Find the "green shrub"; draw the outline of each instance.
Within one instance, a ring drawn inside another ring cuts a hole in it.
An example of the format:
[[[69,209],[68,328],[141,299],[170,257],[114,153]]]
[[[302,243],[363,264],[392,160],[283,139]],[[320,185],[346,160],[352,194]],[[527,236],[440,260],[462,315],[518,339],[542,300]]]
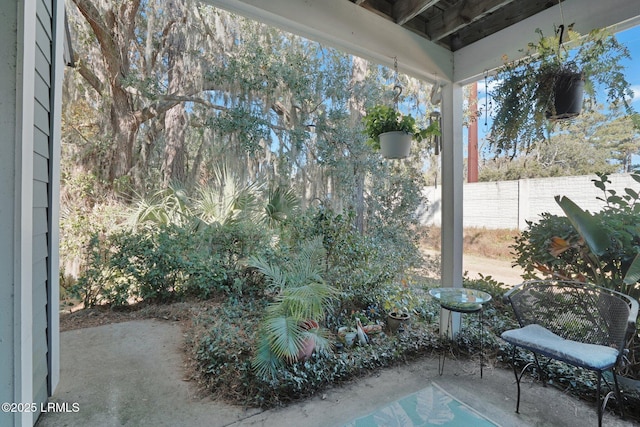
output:
[[[109,246],[101,242],[98,234],[94,234],[89,239],[86,250],[88,257],[85,268],[76,282],[69,289],[69,294],[73,297],[77,298],[83,303],[84,307],[91,307],[106,302],[110,302],[111,296],[107,295],[109,286],[113,281],[113,269],[109,267],[109,259],[110,255]]]
[[[226,226],[216,225],[207,226],[195,231],[189,226],[171,224],[142,228],[138,232],[120,231],[99,239],[95,234],[89,244],[89,265],[79,278],[73,289],[74,294],[82,299],[86,307],[104,303],[121,305],[140,300],[166,302],[188,296],[207,299],[217,294],[241,293],[246,290],[247,278],[250,274],[242,262],[249,254],[259,252],[268,236],[256,226],[237,223]]]
[[[541,265],[552,270],[560,270],[570,265],[574,265],[579,255],[574,251],[566,251],[557,257],[552,255],[550,248],[553,237],[560,236],[567,241],[575,241],[580,237],[567,218],[542,212],[541,217],[537,222],[527,221],[527,228],[516,238],[513,247],[516,258],[515,263],[524,269],[523,279],[542,279]]]
[[[327,254],[324,278],[341,292],[341,297],[336,303],[335,311],[339,313],[362,309],[379,302],[374,298],[375,292],[382,286],[390,283],[413,267],[418,265],[421,260],[415,237],[410,228],[404,228],[401,223],[376,221],[374,226],[370,227],[368,232],[362,233],[355,227],[355,212],[350,210],[343,213],[337,213],[329,209],[323,207],[310,209],[303,215],[288,221],[284,241],[291,245],[295,242],[317,236],[321,236]]]
[[[640,210],[637,191],[627,188],[621,196],[614,190],[606,189],[609,182],[607,174],[599,174],[597,179],[593,180],[594,184],[603,191],[603,198],[598,198],[606,203],[604,209],[594,214],[590,221],[597,226],[597,230],[583,230],[593,235],[601,236],[607,248],[600,253],[595,253],[589,246],[584,235],[579,234],[568,218],[544,213],[538,222],[527,222],[527,229],[517,238],[513,247],[516,257],[515,263],[523,268],[526,273],[525,278],[542,278],[552,276],[569,280],[587,281],[638,297],[639,292],[635,283],[625,284],[623,280],[637,255],[640,244],[640,226],[637,220]],[[634,179],[640,183],[640,175],[633,174]]]

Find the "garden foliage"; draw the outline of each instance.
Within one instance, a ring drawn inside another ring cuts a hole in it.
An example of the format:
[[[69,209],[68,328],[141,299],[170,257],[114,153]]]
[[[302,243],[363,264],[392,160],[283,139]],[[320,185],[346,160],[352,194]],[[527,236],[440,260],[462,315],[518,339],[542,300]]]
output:
[[[526,274],[525,278],[542,278],[550,276],[563,279],[585,281],[604,286],[637,297],[638,293],[637,280],[630,283],[624,281],[638,253],[640,246],[640,226],[636,220],[640,211],[639,194],[635,189],[626,188],[622,194],[607,188],[609,182],[607,174],[598,174],[598,178],[593,180],[595,186],[601,190],[603,195],[599,198],[604,204],[602,211],[592,214],[587,212],[579,213],[580,217],[587,219],[591,230],[579,230],[568,217],[544,213],[538,222],[528,221],[528,228],[517,238],[513,247],[516,257],[515,263],[525,270]],[[563,199],[557,200],[565,206],[569,205],[575,211],[577,207]],[[640,183],[640,174],[631,174],[635,181]],[[600,243],[593,242],[596,238]]]
[[[441,339],[437,331],[440,308],[436,301],[420,293],[421,286],[414,286],[416,293],[412,323],[403,333],[392,335],[384,333],[370,336],[371,345],[358,345],[348,349],[317,352],[309,359],[284,363],[273,377],[260,375],[252,366],[252,357],[256,342],[261,339],[260,325],[265,306],[263,302],[247,298],[229,299],[223,304],[196,316],[189,335],[190,343],[202,374],[200,378],[201,384],[217,396],[239,404],[252,406],[271,407],[313,395],[328,387],[360,377],[377,369],[401,363],[441,350],[443,346],[454,346],[449,351],[468,354],[479,354],[480,338],[477,316],[465,316],[463,331],[454,343]],[[488,277],[477,280],[465,280],[465,286],[483,290],[492,294],[494,299],[486,308],[484,318],[489,328],[485,328],[484,341],[485,351],[497,353],[502,345],[498,337],[501,332],[515,326],[515,319],[505,308],[500,299],[505,290],[503,285]],[[376,307],[370,306],[351,315],[365,321],[379,318],[382,312]]]
[[[87,307],[99,304],[125,305],[140,301],[168,302],[187,297],[208,298],[218,295],[238,294],[246,290],[248,273],[244,265],[239,262],[251,253],[256,254],[266,243],[265,230],[247,222],[224,226],[210,225],[202,227],[195,233],[191,227],[171,224],[150,228],[143,228],[137,231],[123,230],[106,236],[94,235],[89,244],[89,262],[87,268],[72,288],[72,292],[80,298]]]

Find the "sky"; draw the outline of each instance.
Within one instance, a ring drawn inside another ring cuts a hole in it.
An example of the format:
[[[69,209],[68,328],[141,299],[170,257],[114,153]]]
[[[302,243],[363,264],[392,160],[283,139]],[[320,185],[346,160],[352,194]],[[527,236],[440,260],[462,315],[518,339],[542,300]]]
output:
[[[634,94],[632,105],[636,111],[640,111],[640,25],[616,34],[616,36],[621,43],[626,45],[630,52],[631,60],[627,60],[623,63],[626,68],[625,74],[632,87]],[[479,145],[483,145],[484,136],[488,132],[491,125],[491,119],[483,113],[478,122],[478,133]],[[484,111],[486,103],[486,91],[484,79],[478,82],[478,107]],[[465,128],[464,135],[466,148],[466,143],[467,133]],[[491,90],[491,79],[488,79],[489,83],[489,90]],[[467,155],[465,147],[465,157]]]

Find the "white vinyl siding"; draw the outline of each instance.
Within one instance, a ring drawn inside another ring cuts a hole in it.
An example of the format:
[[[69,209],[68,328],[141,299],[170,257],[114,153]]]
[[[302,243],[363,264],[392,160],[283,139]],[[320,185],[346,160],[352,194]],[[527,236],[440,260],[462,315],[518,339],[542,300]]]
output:
[[[50,152],[52,145],[51,137],[52,79],[52,37],[53,25],[51,0],[37,0],[36,25],[36,44],[34,93],[35,97],[34,108],[33,199],[33,295],[33,385],[34,403],[45,403],[49,395],[49,364],[48,321],[49,317],[48,296],[50,284],[50,208]]]

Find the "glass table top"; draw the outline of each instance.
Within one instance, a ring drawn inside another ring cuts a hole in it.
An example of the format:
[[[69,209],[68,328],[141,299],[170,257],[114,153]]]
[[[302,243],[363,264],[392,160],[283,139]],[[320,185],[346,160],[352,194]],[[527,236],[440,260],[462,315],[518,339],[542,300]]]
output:
[[[459,288],[434,288],[429,290],[429,294],[440,302],[442,307],[453,311],[470,312],[481,310],[483,304],[491,300],[491,295],[485,292],[473,289]]]

